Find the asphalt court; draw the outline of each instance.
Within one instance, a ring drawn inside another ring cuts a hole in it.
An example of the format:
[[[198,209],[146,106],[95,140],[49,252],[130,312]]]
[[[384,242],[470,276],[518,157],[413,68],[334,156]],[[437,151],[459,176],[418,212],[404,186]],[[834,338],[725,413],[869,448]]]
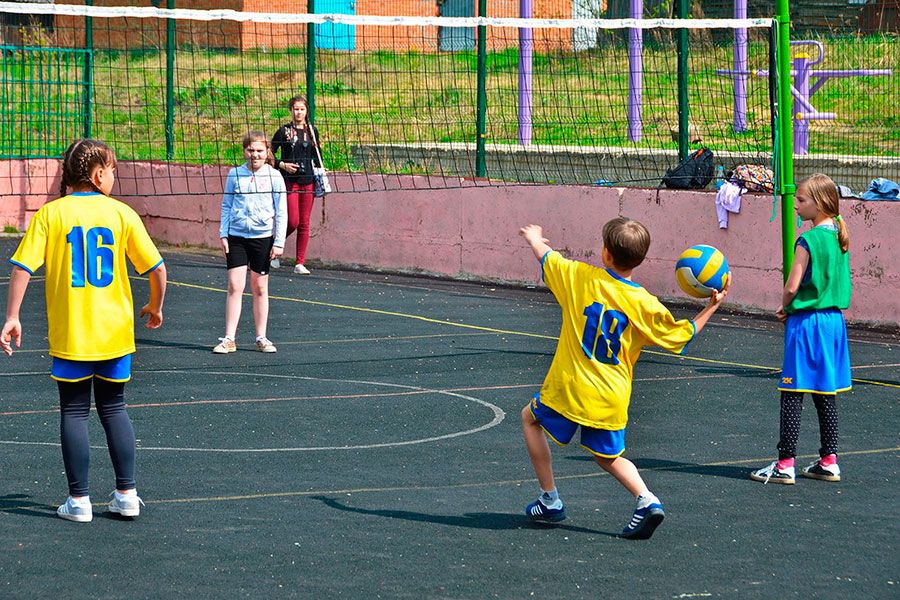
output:
[[[281,268],[271,276],[269,336],[279,348],[272,356],[253,351],[250,297],[245,298],[236,354],[221,356],[210,353],[224,324],[225,261],[201,252],[166,251],[170,282],[162,330],[138,329],[134,377],[125,390],[138,441],[138,488],[147,505],[139,519],[123,523],[102,509],[114,482],[99,421],[91,422],[93,523],[83,525],[61,521],[53,513],[66,494],[58,443],[57,392],[48,372],[42,279],[35,277],[23,306],[24,344],[12,358],[0,360],[0,534],[0,594],[10,598],[56,595],[97,598],[119,596],[124,584],[132,597],[249,597],[522,598],[539,595],[572,598],[778,597],[883,598],[897,595],[899,377],[900,339],[889,333],[851,330],[855,388],[840,397],[842,483],[799,480],[796,486],[760,485],[746,476],[773,458],[778,416],[776,377],[781,355],[781,329],[773,320],[726,313],[717,315],[683,358],[648,348],[637,365],[626,452],[667,507],[667,519],[649,542],[629,542],[615,537],[630,516],[632,501],[579,447],[554,448],[555,471],[570,518],[553,528],[529,526],[521,511],[538,490],[522,441],[518,412],[540,385],[555,348],[560,313],[551,295],[543,292],[379,274],[317,269],[307,278]],[[816,414],[807,398],[800,444],[803,465],[818,449]],[[133,279],[136,303],[147,298],[146,280]],[[17,241],[4,239],[0,251],[10,257]],[[5,296],[9,265],[0,272],[0,295]],[[677,316],[691,316],[698,307],[674,306]]]

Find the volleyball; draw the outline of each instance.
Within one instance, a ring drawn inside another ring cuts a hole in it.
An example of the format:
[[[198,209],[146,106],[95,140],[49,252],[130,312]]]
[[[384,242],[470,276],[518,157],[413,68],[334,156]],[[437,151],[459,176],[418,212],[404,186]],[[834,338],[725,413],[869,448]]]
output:
[[[714,247],[706,245],[695,245],[682,252],[676,264],[676,279],[682,290],[689,295],[698,298],[706,298],[711,296],[714,290],[721,291],[726,284],[729,272],[729,266],[722,252]]]

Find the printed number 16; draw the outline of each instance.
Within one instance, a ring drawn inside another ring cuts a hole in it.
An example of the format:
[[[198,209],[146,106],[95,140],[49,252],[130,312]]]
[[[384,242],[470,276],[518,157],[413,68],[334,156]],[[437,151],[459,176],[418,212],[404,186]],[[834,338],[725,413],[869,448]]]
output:
[[[103,227],[96,227],[89,229],[85,235],[82,227],[78,226],[72,229],[66,237],[66,241],[72,245],[72,287],[79,288],[85,288],[86,282],[95,287],[105,287],[113,282],[113,270],[114,254],[112,249],[106,246],[114,246],[114,236],[110,229]]]
[[[584,308],[584,314],[587,318],[581,342],[583,351],[589,359],[594,358],[602,363],[613,365],[619,365],[618,354],[621,348],[621,336],[628,323],[628,317],[623,313],[612,309],[604,311],[604,305],[596,302]]]

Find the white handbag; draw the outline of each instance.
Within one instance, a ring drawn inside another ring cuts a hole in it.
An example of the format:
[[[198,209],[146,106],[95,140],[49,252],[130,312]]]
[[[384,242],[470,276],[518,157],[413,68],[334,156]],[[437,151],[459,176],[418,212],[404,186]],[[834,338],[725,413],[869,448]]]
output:
[[[310,131],[318,160],[321,166],[317,166],[313,165],[314,185],[314,197],[323,197],[332,190],[320,151],[318,141],[315,134],[315,130],[310,123]]]

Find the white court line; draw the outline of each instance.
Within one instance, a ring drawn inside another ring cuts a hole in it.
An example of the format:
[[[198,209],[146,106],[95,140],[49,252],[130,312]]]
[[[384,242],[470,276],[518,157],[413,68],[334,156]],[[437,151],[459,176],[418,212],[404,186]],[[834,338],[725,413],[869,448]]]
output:
[[[487,407],[494,413],[490,422],[474,428],[442,435],[403,441],[356,445],[271,448],[208,448],[186,447],[155,447],[137,446],[139,451],[148,451],[197,452],[226,453],[265,453],[352,450],[396,447],[427,443],[474,434],[491,428],[502,422],[506,413],[496,405],[474,397],[444,390],[437,390],[415,386],[363,380],[351,380],[320,378],[304,376],[239,372],[231,372],[203,371],[209,375],[265,377],[269,378],[344,383],[362,385],[380,386],[410,390],[421,393],[431,393],[458,398]],[[1,445],[59,446],[59,443],[0,440]],[[184,373],[184,371],[170,370],[156,370],[155,373]],[[107,446],[92,446],[93,449],[105,449]]]

